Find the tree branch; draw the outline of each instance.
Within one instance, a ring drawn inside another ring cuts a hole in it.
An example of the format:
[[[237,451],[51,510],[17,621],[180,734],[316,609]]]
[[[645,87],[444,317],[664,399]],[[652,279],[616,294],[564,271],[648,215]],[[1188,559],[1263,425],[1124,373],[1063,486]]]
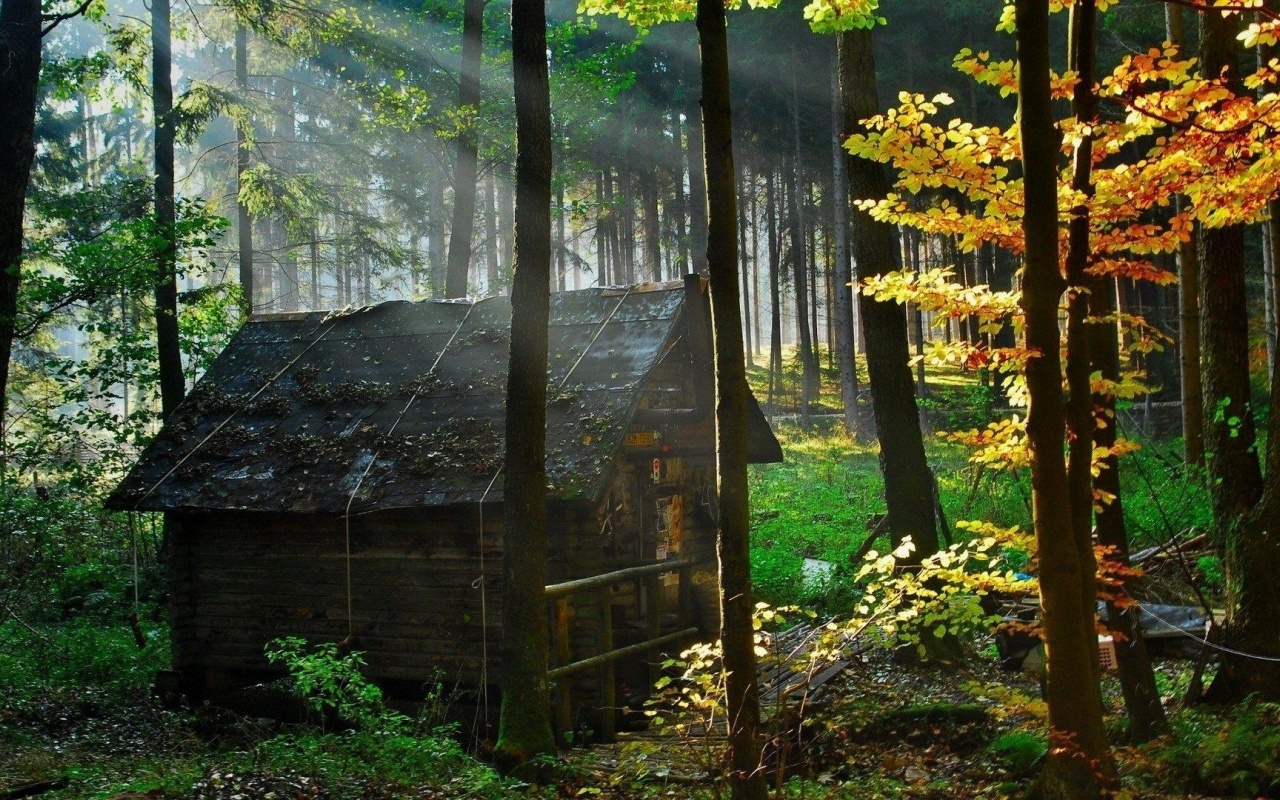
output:
[[[1264,7],[1244,4],[1236,5],[1215,6],[1205,0],[1162,0],[1171,5],[1180,6],[1203,12],[1221,11],[1228,12],[1255,12],[1264,17],[1273,20],[1280,17],[1275,11]]]
[[[48,23],[41,31],[42,38],[48,34],[64,21],[83,15],[94,0],[84,0],[73,11],[59,14],[42,15],[42,21],[47,21]]]

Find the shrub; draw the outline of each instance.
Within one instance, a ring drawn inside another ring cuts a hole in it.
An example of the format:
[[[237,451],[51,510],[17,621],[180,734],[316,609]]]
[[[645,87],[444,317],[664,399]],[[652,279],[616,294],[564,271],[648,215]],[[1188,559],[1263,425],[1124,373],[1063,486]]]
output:
[[[1197,791],[1223,796],[1274,797],[1280,786],[1280,704],[1246,701],[1233,709],[1229,717],[1221,718],[1201,709],[1189,709],[1173,719],[1174,734],[1158,754]]]
[[[998,759],[1008,767],[1015,777],[1026,777],[1033,773],[1048,752],[1048,741],[1044,735],[1025,731],[1016,730],[1002,734],[988,745],[988,750]]]

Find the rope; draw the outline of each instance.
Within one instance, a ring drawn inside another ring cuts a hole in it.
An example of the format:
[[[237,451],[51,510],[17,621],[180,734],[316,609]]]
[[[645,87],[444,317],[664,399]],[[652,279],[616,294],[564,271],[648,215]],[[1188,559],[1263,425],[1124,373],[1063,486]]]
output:
[[[348,637],[354,636],[351,567],[350,513],[354,500],[367,476],[376,462],[382,449],[374,451],[364,470],[357,481],[350,494],[343,513],[344,527],[346,597],[347,609]],[[471,304],[431,366],[425,374],[430,375],[435,371],[443,356],[455,339],[469,318],[476,305]],[[395,421],[383,437],[390,437],[422,390],[422,385],[420,381],[413,393],[400,411]]]
[[[1137,607],[1167,628],[1181,635],[1198,642],[1203,646],[1220,652],[1243,658],[1270,663],[1280,663],[1280,657],[1271,657],[1246,652],[1211,642],[1208,637],[1208,627],[1203,638],[1185,630],[1179,626],[1166,620],[1154,613],[1144,604],[1136,603]]]
[[[135,513],[131,511],[127,513],[129,524],[132,554],[133,588],[133,596],[134,614],[136,618],[139,613],[140,609],[139,580],[139,571],[136,524]]]
[[[179,469],[202,447],[217,434],[239,413],[241,409],[234,409],[232,413],[203,438],[154,484],[146,493],[142,495],[134,505],[134,511],[165,481]],[[335,321],[267,381],[245,401],[242,407],[247,407],[279,378],[295,364],[313,347],[317,344],[337,325]]]
[[[567,383],[569,378],[593,346],[607,325],[613,318],[623,303],[632,292],[633,287],[628,287],[626,291],[612,310],[599,327],[575,362],[557,387],[557,390],[562,390]]]
[[[473,740],[479,727],[479,720],[482,710],[485,721],[489,719],[488,675],[487,612],[487,599],[485,573],[484,538],[484,503],[496,481],[504,469],[500,466],[489,483],[478,504],[479,522],[479,535],[478,540],[480,575],[472,584],[472,588],[479,588],[481,603],[482,648],[481,681],[482,703],[478,705],[473,723]]]

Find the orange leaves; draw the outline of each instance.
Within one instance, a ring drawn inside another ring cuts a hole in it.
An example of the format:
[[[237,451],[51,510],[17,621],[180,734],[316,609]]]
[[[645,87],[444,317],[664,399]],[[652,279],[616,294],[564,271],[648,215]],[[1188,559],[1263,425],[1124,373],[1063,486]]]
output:
[[[1097,580],[1097,596],[1099,600],[1107,601],[1121,608],[1128,608],[1137,604],[1123,588],[1127,582],[1142,575],[1142,570],[1122,562],[1114,546],[1094,545],[1095,557],[1098,565]]]
[[[1137,281],[1147,281],[1160,285],[1175,285],[1178,279],[1176,273],[1161,267],[1151,261],[1127,258],[1118,258],[1102,257],[1095,260],[1093,264],[1086,270],[1089,274],[1127,278]]]
[[[1139,133],[1158,137],[1145,158],[1133,165],[1133,193],[1146,208],[1177,192],[1186,195],[1191,202],[1191,214],[1202,224],[1213,227],[1258,221],[1268,201],[1280,193],[1280,155],[1280,95],[1268,90],[1276,86],[1280,62],[1273,61],[1243,79],[1248,92],[1237,94],[1219,76],[1196,76],[1196,59],[1182,57],[1177,49],[1169,44],[1127,58],[1100,84],[1100,97],[1121,103],[1130,111],[1126,123]],[[1275,40],[1278,22],[1266,20],[1254,23],[1241,38],[1254,43]]]
[[[989,52],[974,53],[969,48],[963,48],[953,60],[953,66],[962,73],[972,76],[978,83],[994,86],[1000,90],[1001,96],[1009,96],[1017,91],[1017,80],[1016,63],[1012,60],[991,62]]]

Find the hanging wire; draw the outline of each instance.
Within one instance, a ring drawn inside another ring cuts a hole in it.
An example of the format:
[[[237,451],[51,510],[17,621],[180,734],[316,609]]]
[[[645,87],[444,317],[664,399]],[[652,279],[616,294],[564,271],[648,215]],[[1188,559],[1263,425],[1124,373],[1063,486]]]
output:
[[[484,549],[484,504],[498,478],[504,470],[504,465],[500,465],[495,472],[478,503],[479,527],[479,549],[480,575],[472,584],[472,588],[479,588],[481,593],[481,634],[482,654],[481,677],[481,703],[477,708],[476,717],[473,721],[473,739],[479,726],[479,718],[482,709],[486,721],[489,717],[488,672],[487,610]],[[557,391],[563,390],[570,378],[622,305],[632,292],[633,287],[628,287],[619,300],[597,329],[582,352],[557,385]]]
[[[1135,602],[1138,608],[1172,631],[1199,643],[1204,647],[1224,653],[1239,657],[1267,663],[1280,663],[1280,657],[1270,657],[1243,651],[1215,643],[1208,639],[1208,628],[1204,637],[1200,637],[1161,617],[1153,612],[1144,604]]]
[[[485,573],[484,522],[484,502],[504,469],[500,466],[495,472],[478,504],[479,522],[479,576],[472,584],[472,588],[480,589],[481,609],[481,629],[482,659],[480,673],[481,703],[477,704],[476,714],[473,719],[472,732],[472,740],[478,740],[479,721],[482,713],[485,720],[489,719],[488,673],[487,610],[487,597]]]
[[[352,564],[351,554],[350,515],[352,505],[364,481],[376,463],[382,449],[374,451],[367,464],[349,495],[343,514],[344,526],[345,570],[348,638],[354,637],[353,610],[353,596],[351,570]],[[435,371],[445,353],[455,340],[478,303],[472,303],[432,364],[424,375],[430,375]],[[384,440],[391,435],[403,419],[406,413],[421,393],[424,384],[419,381],[412,394],[385,435]]]
[[[237,408],[208,434],[203,438],[141,496],[133,506],[136,511],[146,499],[165,481],[184,465],[188,460],[225,427],[242,409]],[[247,408],[265,391],[329,333],[336,325],[335,321],[271,377],[243,403],[242,408]]]
[[[135,512],[131,511],[126,513],[129,523],[132,557],[133,587],[133,602],[135,619],[137,618],[140,610],[139,579],[139,570],[137,536]]]

